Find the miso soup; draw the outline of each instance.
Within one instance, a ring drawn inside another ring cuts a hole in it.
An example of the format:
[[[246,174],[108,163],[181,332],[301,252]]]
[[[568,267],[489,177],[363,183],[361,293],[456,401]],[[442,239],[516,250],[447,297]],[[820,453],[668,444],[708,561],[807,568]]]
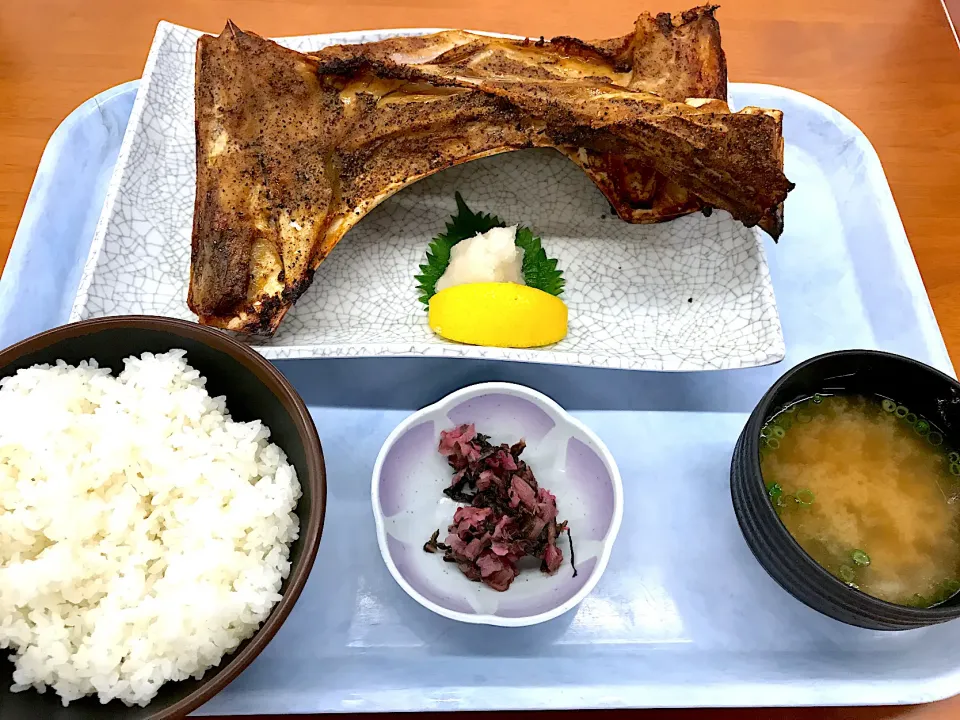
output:
[[[960,588],[960,456],[945,445],[945,438],[939,430],[904,406],[880,397],[818,395],[782,410],[761,431],[761,470],[771,500],[786,528],[810,556],[840,580],[880,599],[899,604],[926,607],[941,602]]]

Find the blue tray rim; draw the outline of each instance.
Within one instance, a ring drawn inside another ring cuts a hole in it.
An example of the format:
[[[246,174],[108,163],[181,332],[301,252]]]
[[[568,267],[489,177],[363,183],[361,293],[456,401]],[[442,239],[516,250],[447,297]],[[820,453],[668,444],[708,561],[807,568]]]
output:
[[[932,321],[932,325],[924,324],[924,333],[929,336],[931,352],[935,349],[942,353],[941,363],[949,367],[953,367],[926,293],[915,257],[912,252],[888,182],[877,183],[874,174],[872,191],[883,198],[885,222],[890,229],[897,228],[894,248],[899,262],[905,273],[910,273],[910,288],[916,311],[924,314]],[[900,682],[895,696],[890,690],[873,689],[876,699],[869,702],[896,704],[933,701],[951,696],[960,690],[960,668],[937,675],[910,682]],[[54,166],[63,139],[72,127],[89,119],[103,101],[123,93],[136,92],[138,81],[134,80],[104,91],[85,102],[68,115],[53,133],[43,153],[38,170]],[[750,83],[734,87],[775,88],[793,93],[809,104],[819,106],[819,112],[832,116],[838,124],[845,123],[856,130],[863,147],[865,157],[882,171],[882,164],[873,146],[853,122],[828,105],[808,95],[776,86]],[[26,213],[18,226],[14,242],[3,275],[5,279],[9,268],[12,275],[20,266],[28,242],[36,239],[29,236]],[[598,693],[593,700],[587,700],[582,707],[635,707],[625,695],[611,704],[603,701]],[[569,697],[565,703],[559,696],[552,700],[546,695],[539,695],[544,707],[569,708]],[[733,706],[743,704],[732,697],[724,701],[722,692],[711,704]],[[478,710],[486,705],[482,698],[475,697]],[[739,684],[739,692],[750,689],[750,683]],[[654,706],[671,707],[676,705],[661,702]],[[3,283],[0,281],[0,303],[3,299]],[[579,695],[578,688],[569,688],[574,695]],[[764,689],[768,694],[772,688],[765,684]],[[32,188],[28,205],[33,196]],[[587,699],[580,696],[581,702]]]

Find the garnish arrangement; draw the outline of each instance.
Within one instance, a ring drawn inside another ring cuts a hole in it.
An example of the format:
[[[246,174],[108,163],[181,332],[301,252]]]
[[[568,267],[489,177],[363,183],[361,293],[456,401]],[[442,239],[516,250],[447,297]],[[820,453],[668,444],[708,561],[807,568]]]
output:
[[[457,212],[446,225],[446,232],[435,237],[430,244],[426,254],[426,262],[420,265],[421,274],[416,276],[420,293],[420,301],[425,305],[429,305],[430,300],[436,293],[436,285],[450,264],[452,248],[462,241],[498,227],[508,227],[498,216],[487,213],[471,211],[459,192],[455,195],[457,206]],[[522,275],[526,285],[558,297],[563,291],[565,283],[562,271],[557,268],[558,261],[547,256],[541,245],[541,240],[528,227],[518,226],[514,244],[523,251]]]
[[[471,210],[458,192],[456,198],[457,212],[446,225],[446,231],[432,240],[417,277],[421,301],[429,307],[429,327],[438,335],[448,340],[471,345],[516,348],[542,347],[561,341],[567,335],[568,313],[566,305],[557,297],[564,289],[565,280],[556,259],[547,257],[540,240],[529,228],[517,225],[508,226],[497,216]]]

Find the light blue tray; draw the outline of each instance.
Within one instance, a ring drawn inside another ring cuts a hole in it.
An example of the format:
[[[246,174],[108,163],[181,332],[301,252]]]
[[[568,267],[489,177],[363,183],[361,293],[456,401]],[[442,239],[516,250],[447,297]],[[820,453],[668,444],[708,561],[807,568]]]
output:
[[[785,113],[787,175],[799,186],[786,203],[787,231],[778,246],[767,246],[788,352],[779,366],[709,373],[663,374],[442,359],[369,359],[290,361],[278,364],[310,404],[324,445],[329,474],[329,512],[318,558],[304,593],[280,633],[248,670],[201,710],[201,714],[616,707],[915,703],[960,692],[960,622],[901,634],[857,630],[821,616],[788,596],[761,570],[743,541],[732,511],[728,481],[731,450],[749,411],[768,386],[788,367],[825,350],[852,347],[878,348],[903,353],[953,372],[879,161],[866,139],[850,122],[825,105],[797,93],[762,85],[732,85],[735,104],[781,107]],[[546,393],[579,416],[605,441],[619,463],[625,486],[624,523],[609,566],[596,590],[574,611],[541,626],[518,629],[471,627],[440,618],[409,599],[391,579],[379,555],[369,501],[369,478],[378,449],[392,428],[411,411],[467,384],[493,380],[520,382]],[[66,320],[137,87],[131,83],[108,91],[78,108],[57,130],[44,154],[0,287],[0,344],[4,345]]]

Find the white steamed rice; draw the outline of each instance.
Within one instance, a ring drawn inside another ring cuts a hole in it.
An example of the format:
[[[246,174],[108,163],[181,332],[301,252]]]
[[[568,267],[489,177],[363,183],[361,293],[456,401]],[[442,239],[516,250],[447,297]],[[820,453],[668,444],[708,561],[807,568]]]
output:
[[[260,422],[233,422],[223,397],[211,398],[204,388],[205,379],[187,364],[183,350],[168,353],[127,358],[125,370],[117,377],[91,363],[34,366],[0,382],[0,647],[14,650],[13,690],[53,688],[66,703],[95,692],[103,703],[118,698],[128,704],[146,705],[165,681],[198,677],[252,635],[280,597],[281,581],[289,574],[289,543],[299,535],[295,509],[301,487],[282,450],[268,442],[269,429]]]

